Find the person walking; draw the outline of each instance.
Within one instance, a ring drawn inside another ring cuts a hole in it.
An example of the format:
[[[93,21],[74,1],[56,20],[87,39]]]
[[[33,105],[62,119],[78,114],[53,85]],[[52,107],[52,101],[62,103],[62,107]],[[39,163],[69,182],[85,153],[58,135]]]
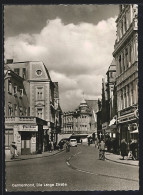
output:
[[[52,140],[51,142],[51,151],[55,150],[54,149],[54,144]]]
[[[99,159],[101,159],[105,160],[105,144],[103,139],[99,144]]]
[[[51,141],[49,141],[49,150],[51,153]]]
[[[120,147],[121,153],[121,155],[123,158],[124,161],[124,157],[127,156],[128,156],[127,148],[127,144],[125,140],[126,139],[122,139]]]
[[[18,157],[17,152],[17,146],[15,142],[12,142],[10,146],[11,158],[12,159],[14,159],[17,155]]]

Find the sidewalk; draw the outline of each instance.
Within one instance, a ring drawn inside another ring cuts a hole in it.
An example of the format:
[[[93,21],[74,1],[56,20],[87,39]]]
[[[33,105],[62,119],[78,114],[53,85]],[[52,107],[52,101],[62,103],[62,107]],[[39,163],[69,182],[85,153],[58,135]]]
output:
[[[120,155],[114,154],[109,152],[105,152],[105,156],[107,160],[112,161],[118,163],[124,164],[128,165],[139,166],[139,161],[138,160],[134,160],[130,159],[128,161],[126,156],[124,159],[125,160],[122,160],[122,156]],[[94,146],[96,145],[92,144],[89,146],[96,147]]]
[[[41,154],[36,154],[22,155],[18,155],[20,156],[13,158],[15,159],[10,159],[4,161],[6,162],[10,162],[24,160],[33,159],[37,158],[41,158],[50,156],[55,155],[58,153],[62,152],[64,150],[58,150],[50,152],[48,151],[44,152]]]
[[[112,153],[106,152],[105,155],[106,159],[117,163],[127,164],[128,165],[139,166],[139,161],[137,160],[127,159],[127,157],[124,158],[124,160],[122,160],[122,156],[121,155],[117,155]]]

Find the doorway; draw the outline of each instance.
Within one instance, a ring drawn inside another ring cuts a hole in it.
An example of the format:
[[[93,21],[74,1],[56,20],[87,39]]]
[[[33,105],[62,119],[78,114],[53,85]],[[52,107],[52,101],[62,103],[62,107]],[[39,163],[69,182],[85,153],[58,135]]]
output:
[[[22,132],[21,139],[21,154],[23,155],[30,154],[31,150],[31,146],[30,148],[31,142],[31,132]]]

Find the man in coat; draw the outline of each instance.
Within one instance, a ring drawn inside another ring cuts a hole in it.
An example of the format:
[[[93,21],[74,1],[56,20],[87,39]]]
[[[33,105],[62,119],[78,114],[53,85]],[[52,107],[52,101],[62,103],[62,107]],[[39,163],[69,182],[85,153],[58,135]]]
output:
[[[128,156],[127,149],[127,144],[124,138],[121,142],[120,149],[121,151],[121,155],[123,158],[124,161],[124,157],[127,156]]]

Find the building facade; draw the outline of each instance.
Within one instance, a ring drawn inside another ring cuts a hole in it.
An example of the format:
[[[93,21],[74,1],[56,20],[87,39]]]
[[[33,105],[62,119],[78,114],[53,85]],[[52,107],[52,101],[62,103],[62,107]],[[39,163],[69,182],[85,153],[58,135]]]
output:
[[[138,118],[137,114],[138,106],[138,18],[137,20],[138,14],[138,9],[137,5],[133,4],[129,4],[131,5],[120,5],[120,12],[116,21],[117,27],[117,38],[115,42],[114,50],[113,55],[115,59],[117,68],[116,77],[117,102],[118,127],[118,130],[120,134],[120,140],[124,139],[128,142],[133,137],[137,139],[138,135]]]
[[[48,147],[49,139],[55,141],[57,132],[56,131],[60,131],[59,129],[61,121],[59,113],[61,112],[59,101],[58,83],[54,83],[51,79],[48,71],[45,65],[41,62],[35,62],[20,62],[10,63],[5,65],[5,129],[6,149],[9,149],[12,141],[15,141],[17,145],[19,154],[26,154],[45,151]]]
[[[97,122],[96,115],[95,113],[97,112],[98,102],[95,100],[85,100],[84,97],[80,104],[78,108],[71,112],[64,112],[62,116],[62,133],[65,134],[72,134],[76,136],[79,135],[79,138],[81,134],[82,135],[86,137],[89,135],[91,135],[94,133],[98,134],[97,133]]]

